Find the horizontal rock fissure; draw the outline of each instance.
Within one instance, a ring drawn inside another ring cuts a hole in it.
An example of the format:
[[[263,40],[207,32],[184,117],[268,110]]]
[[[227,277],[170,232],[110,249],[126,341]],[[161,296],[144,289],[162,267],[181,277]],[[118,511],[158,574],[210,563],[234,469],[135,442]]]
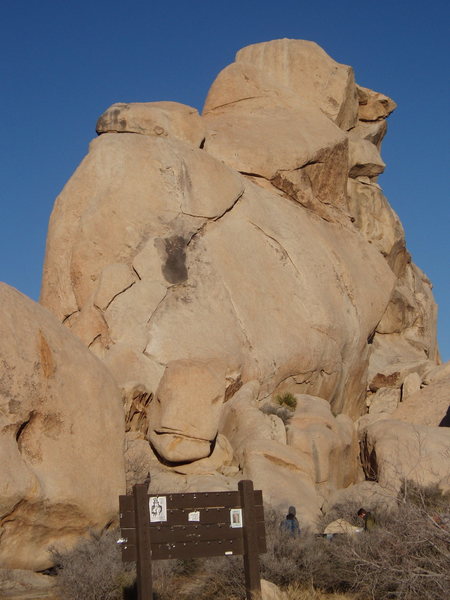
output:
[[[225,103],[221,105],[216,106],[205,114],[214,114],[214,111],[221,108],[228,106],[234,105],[245,101],[255,99],[262,98],[265,96],[252,96],[248,97],[245,97],[231,102]]]
[[[153,452],[159,463],[165,466],[170,468],[179,466],[188,465],[196,462],[196,460],[188,461],[170,461],[166,459],[162,456],[150,441],[149,444]],[[213,448],[212,444],[216,442],[213,439],[213,442],[210,442],[211,446],[209,456],[212,454]]]
[[[190,435],[185,434],[180,431],[181,430],[166,428],[168,429],[160,430],[153,430],[156,435],[160,436],[167,435],[171,435],[183,438],[189,440],[201,441],[208,442],[212,441],[206,438],[197,437]]]

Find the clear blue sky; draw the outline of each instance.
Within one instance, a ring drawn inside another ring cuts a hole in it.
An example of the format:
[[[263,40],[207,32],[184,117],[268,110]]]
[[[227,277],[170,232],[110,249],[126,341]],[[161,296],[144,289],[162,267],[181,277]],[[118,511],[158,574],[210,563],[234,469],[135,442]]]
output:
[[[247,44],[285,37],[317,41],[335,60],[353,66],[359,84],[390,95],[400,105],[389,121],[389,130],[383,146],[383,157],[388,166],[380,181],[390,202],[401,218],[413,259],[433,281],[435,297],[439,305],[439,340],[443,360],[450,360],[449,265],[449,224],[450,4],[447,0],[375,2],[336,0],[315,2],[296,0],[225,1],[183,0],[160,2],[149,0],[3,0],[0,5],[1,161],[0,278],[34,299],[38,299],[47,225],[54,200],[86,152],[90,141],[95,135],[96,118],[113,102],[173,100],[201,108],[208,89],[219,69],[232,62],[236,51]]]

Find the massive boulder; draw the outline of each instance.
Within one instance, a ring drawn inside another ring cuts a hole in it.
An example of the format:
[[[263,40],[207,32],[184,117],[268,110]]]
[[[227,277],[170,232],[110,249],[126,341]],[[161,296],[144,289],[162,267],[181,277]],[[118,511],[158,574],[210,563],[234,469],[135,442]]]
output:
[[[236,56],[236,62],[222,71],[209,92],[205,105],[205,113],[235,103],[249,100],[266,101],[273,106],[279,98],[293,106],[306,103],[315,106],[342,129],[347,130],[356,125],[358,112],[358,93],[355,85],[353,71],[351,67],[337,63],[321,48],[313,42],[303,40],[282,39],[252,45],[241,49]]]
[[[0,284],[0,301],[2,308],[0,323],[0,450],[2,458],[0,465],[0,567],[43,570],[52,564],[49,552],[50,546],[69,546],[89,529],[100,530],[117,519],[118,495],[124,491],[125,478],[123,453],[124,445],[124,418],[119,391],[110,374],[100,361],[48,311],[5,284]]]
[[[424,376],[439,361],[435,338],[436,311],[428,279],[411,263],[399,219],[388,204],[376,179],[384,168],[380,150],[388,116],[396,106],[388,97],[355,85],[352,68],[337,63],[315,44],[299,40],[277,40],[244,48],[212,84],[201,118],[193,108],[175,103],[115,104],[100,117],[96,130],[101,134],[56,201],[49,227],[41,300],[111,371],[122,392],[126,413],[128,469],[132,473],[131,457],[140,456],[147,467],[151,462],[161,481],[176,482],[177,489],[232,487],[242,475],[254,478],[275,504],[307,496],[305,516],[312,520],[325,499],[338,488],[357,482],[361,475],[357,462],[358,450],[351,420],[365,413],[369,394],[392,387],[396,399],[408,373]],[[259,410],[270,396],[287,393],[299,395],[299,407],[288,428]]]
[[[323,220],[275,190],[265,190],[202,151],[175,139],[124,133],[102,135],[92,145],[92,150],[58,199],[50,225],[42,298],[42,302],[57,314],[113,371],[121,386],[137,380],[155,393],[164,371],[173,360],[224,362],[224,376],[227,386],[257,378],[264,394],[288,383],[303,392],[324,396],[338,409],[358,415],[360,399],[365,393],[364,373],[369,351],[367,341],[386,309],[396,278],[381,254],[363,240],[357,231]],[[103,166],[110,162],[113,172]]]

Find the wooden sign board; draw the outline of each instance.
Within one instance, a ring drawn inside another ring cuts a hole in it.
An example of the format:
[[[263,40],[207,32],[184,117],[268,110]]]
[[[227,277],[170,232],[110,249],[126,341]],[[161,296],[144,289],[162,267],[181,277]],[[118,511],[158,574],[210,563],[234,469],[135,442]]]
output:
[[[244,551],[242,509],[239,492],[201,492],[203,493],[169,494],[161,497],[166,499],[167,507],[167,517],[165,521],[151,522],[151,510],[152,496],[148,496],[150,519],[149,523],[152,555],[152,559],[183,559],[197,557],[208,557],[224,555],[242,555]],[[136,544],[135,512],[132,496],[119,496],[121,536],[125,541],[122,546],[122,558],[124,562],[135,561],[137,557]],[[254,508],[257,527],[258,553],[266,553],[264,517],[261,491],[254,491]]]
[[[150,570],[150,591],[147,599],[151,600],[151,560],[168,559],[187,559],[201,557],[243,555],[247,587],[247,598],[256,598],[260,592],[259,561],[258,554],[266,552],[266,544],[262,492],[253,490],[252,481],[240,481],[239,491],[219,492],[181,493],[155,496],[147,494],[145,485],[134,487],[133,496],[119,496],[121,534],[122,538],[122,561],[127,562],[138,561],[138,586],[139,600],[147,600],[144,582],[139,582],[141,570]]]

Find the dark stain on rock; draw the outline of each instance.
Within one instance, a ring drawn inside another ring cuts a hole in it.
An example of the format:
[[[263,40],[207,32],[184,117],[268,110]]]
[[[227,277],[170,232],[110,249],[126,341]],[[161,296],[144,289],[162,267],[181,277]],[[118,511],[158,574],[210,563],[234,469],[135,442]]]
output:
[[[167,281],[172,284],[180,284],[187,280],[188,274],[186,264],[186,249],[187,241],[181,236],[173,236],[164,240],[166,258],[165,263],[162,267],[162,273]]]
[[[370,391],[375,392],[382,387],[387,387],[394,388],[399,386],[400,382],[400,372],[396,371],[388,375],[381,373],[377,373],[373,379],[369,386]]]
[[[42,331],[39,331],[39,342],[40,364],[44,375],[47,379],[53,376],[55,372],[56,367],[52,352],[48,343]]]
[[[99,117],[96,126],[96,130],[98,134],[104,133],[110,131],[122,131],[126,130],[127,124],[126,118],[123,117],[124,110],[128,110],[129,106],[125,104],[119,104],[109,109]]]

